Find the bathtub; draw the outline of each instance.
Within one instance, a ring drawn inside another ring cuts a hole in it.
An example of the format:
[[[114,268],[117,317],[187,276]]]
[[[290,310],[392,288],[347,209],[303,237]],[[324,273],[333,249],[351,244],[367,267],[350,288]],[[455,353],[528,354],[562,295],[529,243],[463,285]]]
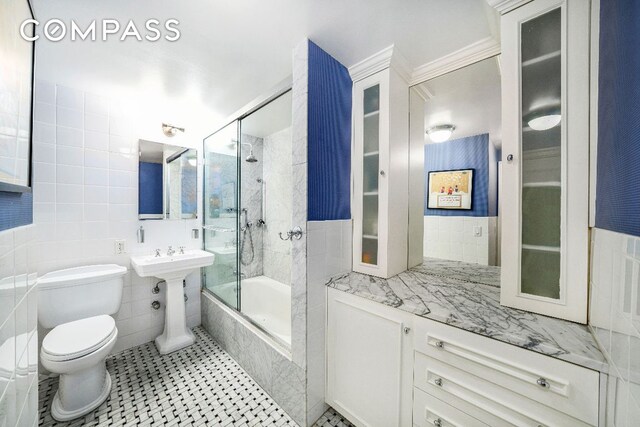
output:
[[[282,341],[289,347],[291,343],[291,289],[289,285],[284,284],[265,276],[258,276],[241,280],[241,312],[264,330]]]
[[[257,276],[241,280],[241,313],[257,326],[287,346],[291,346],[291,287],[266,276]],[[225,302],[235,305],[237,290],[236,283],[232,282],[216,286],[214,293]]]

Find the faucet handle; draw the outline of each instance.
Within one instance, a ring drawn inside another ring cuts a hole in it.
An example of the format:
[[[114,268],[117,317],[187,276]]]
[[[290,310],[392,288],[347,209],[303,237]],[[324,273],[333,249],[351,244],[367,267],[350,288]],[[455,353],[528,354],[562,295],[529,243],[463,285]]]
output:
[[[180,254],[184,254],[185,252],[184,253],[185,249],[185,246],[179,246],[179,252]]]
[[[160,257],[161,255],[161,249],[155,249],[155,257]]]

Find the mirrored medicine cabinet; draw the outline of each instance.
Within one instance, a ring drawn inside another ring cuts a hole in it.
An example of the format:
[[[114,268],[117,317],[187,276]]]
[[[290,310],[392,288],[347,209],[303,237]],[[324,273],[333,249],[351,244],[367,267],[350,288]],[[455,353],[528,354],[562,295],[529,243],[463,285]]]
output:
[[[197,219],[197,149],[144,140],[139,140],[138,185],[138,216],[140,220],[185,219]]]

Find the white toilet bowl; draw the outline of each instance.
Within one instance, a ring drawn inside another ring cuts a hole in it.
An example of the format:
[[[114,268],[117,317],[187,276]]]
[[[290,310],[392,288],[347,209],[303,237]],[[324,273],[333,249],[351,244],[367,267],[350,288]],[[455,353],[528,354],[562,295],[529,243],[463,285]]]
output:
[[[46,274],[39,281],[39,322],[46,328],[54,328],[44,337],[40,354],[43,367],[53,373],[60,374],[59,385],[51,407],[52,417],[59,421],[68,421],[86,414],[100,406],[109,396],[111,388],[111,378],[106,368],[105,360],[115,345],[118,333],[114,319],[110,315],[116,313],[120,306],[123,284],[126,268],[115,265],[84,266]]]
[[[63,324],[56,327],[46,336],[42,344],[41,355],[41,360],[44,367],[51,372],[60,374],[59,386],[54,398],[51,409],[53,418],[60,421],[71,420],[89,412],[101,405],[109,395],[111,388],[111,378],[106,369],[105,360],[115,344],[118,332],[112,317],[105,315],[100,315]]]

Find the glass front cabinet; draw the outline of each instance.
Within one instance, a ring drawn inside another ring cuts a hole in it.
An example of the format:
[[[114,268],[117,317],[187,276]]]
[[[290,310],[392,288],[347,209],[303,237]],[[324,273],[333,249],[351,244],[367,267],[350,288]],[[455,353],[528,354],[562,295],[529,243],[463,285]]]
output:
[[[589,107],[589,2],[584,0],[535,0],[502,16],[503,170],[502,216],[502,259],[501,304],[582,323],[587,321],[588,260]]]
[[[406,111],[408,107],[408,84],[390,67],[355,82],[353,88],[353,139],[352,162],[353,182],[352,205],[354,222],[353,241],[353,270],[370,275],[387,278],[406,270],[407,266],[408,202],[407,182],[408,178],[408,123]]]

